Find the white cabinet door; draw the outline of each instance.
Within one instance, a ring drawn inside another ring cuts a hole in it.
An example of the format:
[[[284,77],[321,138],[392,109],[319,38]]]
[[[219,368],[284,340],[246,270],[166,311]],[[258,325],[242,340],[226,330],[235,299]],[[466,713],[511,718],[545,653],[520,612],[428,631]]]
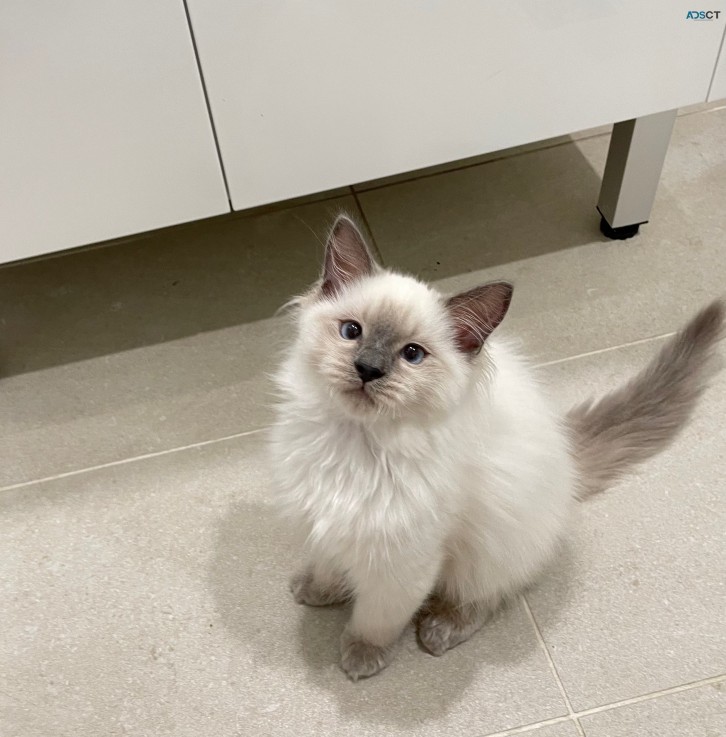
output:
[[[234,207],[242,208],[451,160],[705,100],[725,21],[726,13],[710,23],[687,21],[688,3],[657,0],[328,0],[189,0],[189,7]],[[726,7],[724,0],[714,0],[709,7]]]
[[[0,7],[0,260],[2,262],[230,211],[182,0],[1,0]]]

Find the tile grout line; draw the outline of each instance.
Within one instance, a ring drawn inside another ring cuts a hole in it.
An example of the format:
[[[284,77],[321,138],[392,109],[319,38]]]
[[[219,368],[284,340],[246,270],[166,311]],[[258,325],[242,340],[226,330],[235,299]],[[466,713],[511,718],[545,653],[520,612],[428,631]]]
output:
[[[726,108],[726,105],[719,105],[717,106],[711,107],[705,110],[699,110],[687,112],[679,112],[677,117],[682,118],[700,114],[707,114],[720,111]]]
[[[366,185],[366,181],[351,185],[354,191],[361,194],[381,190],[386,188],[456,172],[520,157],[532,153],[549,150],[583,141],[611,135],[610,131],[594,133],[577,138],[536,147],[537,141],[527,144],[521,144],[525,146],[533,145],[532,149],[497,156],[498,151],[507,151],[508,149],[495,150],[487,153],[495,154],[491,158],[484,161],[473,162],[447,168],[441,171],[425,171],[438,166],[448,166],[447,162],[413,171],[410,177],[404,172],[399,175],[394,174],[390,177],[401,176],[402,179],[382,184],[373,185],[362,189],[357,188]],[[485,153],[466,158],[472,158],[489,155]],[[564,136],[573,136],[572,132],[561,135]],[[412,174],[417,171],[424,172],[417,175]],[[389,177],[381,177],[381,179],[388,179]],[[580,132],[575,130],[574,134]],[[375,179],[367,181],[378,181]],[[556,139],[562,136],[555,136]],[[552,139],[542,139],[547,141]]]
[[[711,677],[650,693],[591,708],[576,712],[576,717],[588,716],[597,714],[614,709],[637,704],[667,696],[691,690],[716,683],[726,682],[726,674]]]
[[[522,593],[521,601],[535,632],[539,644],[546,657],[549,667],[556,682],[565,703],[569,716],[576,728],[580,737],[585,737],[583,729],[575,715],[571,702],[560,677],[553,659],[548,649],[539,626],[533,614],[525,595]]]
[[[541,728],[560,724],[574,720],[579,725],[579,718],[598,714],[620,708],[638,704],[717,683],[726,682],[726,673],[716,676],[654,692],[575,712],[570,716],[555,717],[486,735],[484,737],[512,737],[516,735],[525,734]]]
[[[486,735],[484,737],[513,737],[516,735],[525,734],[541,728],[552,726],[569,722],[571,722],[571,716],[560,716],[533,723]]]
[[[351,194],[354,200],[360,216],[369,236],[379,263],[385,267],[385,263],[380,248],[379,248],[374,234],[365,212],[359,199],[358,194],[354,187],[350,187]]]
[[[593,356],[624,348],[645,344],[674,336],[677,333],[674,331],[631,341],[621,344],[585,352],[566,357],[538,363],[532,364],[534,368],[539,368],[551,366],[582,358]]]
[[[260,433],[268,429],[263,427],[251,430],[186,445],[161,450],[95,465],[40,478],[0,487],[0,493],[38,484],[79,475],[98,470],[114,467],[184,451],[207,446]]]
[[[248,431],[223,436],[181,446],[174,447],[104,463],[80,468],[58,474],[28,480],[0,487],[0,493],[54,480],[77,475],[92,471],[148,459],[163,455],[192,449],[247,436],[264,431],[266,426]],[[621,344],[541,363],[533,363],[532,367],[537,369],[615,350],[654,341],[674,335],[676,333],[667,333]]]

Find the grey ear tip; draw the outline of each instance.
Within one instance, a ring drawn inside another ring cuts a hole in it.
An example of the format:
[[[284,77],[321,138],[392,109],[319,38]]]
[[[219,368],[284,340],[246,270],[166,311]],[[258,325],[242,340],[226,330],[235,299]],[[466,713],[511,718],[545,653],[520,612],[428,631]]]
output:
[[[340,212],[336,217],[334,222],[333,229],[336,230],[342,226],[351,226],[357,228],[354,221],[350,215],[346,212]]]
[[[506,280],[496,280],[498,281],[489,282],[483,285],[479,289],[486,291],[494,290],[503,297],[507,301],[511,300],[514,289],[514,284]]]
[[[514,288],[514,284],[508,281],[503,280],[495,283],[491,286],[496,286],[500,288],[504,293],[503,298],[508,306],[511,301],[513,296]]]

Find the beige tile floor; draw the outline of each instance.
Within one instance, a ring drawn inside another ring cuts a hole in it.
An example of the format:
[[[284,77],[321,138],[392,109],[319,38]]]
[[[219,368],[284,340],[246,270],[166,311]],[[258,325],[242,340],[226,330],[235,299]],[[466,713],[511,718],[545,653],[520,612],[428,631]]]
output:
[[[409,631],[392,666],[375,679],[351,685],[337,668],[336,643],[345,612],[296,608],[285,587],[297,555],[271,507],[262,431],[270,419],[268,373],[284,346],[289,328],[274,310],[315,276],[322,247],[318,238],[335,212],[346,208],[365,222],[384,262],[438,281],[442,289],[462,288],[496,276],[515,280],[515,302],[503,329],[519,337],[563,406],[613,385],[639,367],[694,309],[726,288],[726,108],[698,107],[679,117],[650,225],[634,240],[615,244],[600,237],[593,207],[608,145],[608,130],[592,131],[428,171],[366,184],[266,210],[173,228],[109,247],[92,248],[0,269],[0,736],[7,737],[130,735],[457,735],[530,734],[534,737],[721,737],[726,734],[726,428],[726,373],[713,387],[691,426],[674,447],[610,493],[585,505],[564,553],[536,587],[467,644],[436,660],[419,651]]]

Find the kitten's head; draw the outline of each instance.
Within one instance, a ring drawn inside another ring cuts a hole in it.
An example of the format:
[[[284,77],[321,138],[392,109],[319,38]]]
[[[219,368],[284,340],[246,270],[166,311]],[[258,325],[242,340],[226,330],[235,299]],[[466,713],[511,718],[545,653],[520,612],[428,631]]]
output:
[[[376,264],[361,234],[349,218],[342,216],[337,219],[327,242],[323,272],[320,282],[300,302],[299,328],[295,359],[301,374],[294,379],[297,391],[328,397],[347,415],[367,422],[378,418],[424,420],[447,412],[457,405],[473,371],[481,372],[481,361],[476,358],[486,340],[506,314],[512,295],[512,286],[503,282],[488,284],[447,299],[416,279],[385,270]]]

